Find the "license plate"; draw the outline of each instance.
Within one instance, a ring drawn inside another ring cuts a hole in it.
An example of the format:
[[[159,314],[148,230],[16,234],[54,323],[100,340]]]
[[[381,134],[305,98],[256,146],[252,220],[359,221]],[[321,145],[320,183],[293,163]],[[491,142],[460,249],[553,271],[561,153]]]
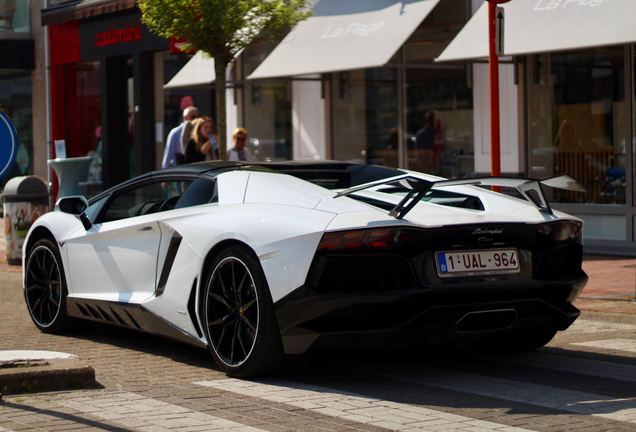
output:
[[[495,250],[449,251],[436,253],[437,270],[440,277],[498,274],[505,274],[518,273],[520,269],[518,254],[516,249],[497,249]]]

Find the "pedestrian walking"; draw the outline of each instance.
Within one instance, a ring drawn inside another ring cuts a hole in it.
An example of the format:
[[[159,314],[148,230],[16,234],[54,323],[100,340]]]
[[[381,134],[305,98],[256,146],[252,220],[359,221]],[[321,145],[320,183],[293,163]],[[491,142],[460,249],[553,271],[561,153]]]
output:
[[[255,159],[250,150],[246,146],[248,134],[247,129],[240,127],[234,130],[232,136],[233,142],[233,146],[228,153],[228,160],[233,161],[254,161]]]
[[[211,117],[203,116],[192,121],[193,128],[191,138],[188,142],[184,150],[184,162],[189,163],[198,162],[212,159],[218,157],[218,147],[214,131],[213,121]]]
[[[162,161],[162,168],[173,167],[184,162],[184,149],[182,145],[182,137],[184,130],[188,124],[199,116],[199,113],[197,108],[193,106],[189,106],[183,110],[183,122],[171,130],[167,137],[166,144]]]

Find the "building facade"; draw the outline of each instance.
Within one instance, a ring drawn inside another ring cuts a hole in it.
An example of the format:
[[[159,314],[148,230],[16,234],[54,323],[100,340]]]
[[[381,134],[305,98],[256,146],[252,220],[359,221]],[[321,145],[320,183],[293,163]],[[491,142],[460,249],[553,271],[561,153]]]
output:
[[[320,0],[314,3],[312,16],[295,27],[282,41],[257,41],[243,51],[228,71],[228,132],[238,125],[248,128],[253,151],[260,160],[332,159],[381,164],[424,171],[452,178],[490,173],[490,141],[488,67],[483,55],[471,53],[485,45],[486,32],[471,36],[463,47],[458,39],[483,15],[483,0],[424,0],[409,2],[390,0]],[[585,245],[588,252],[636,255],[635,152],[636,132],[635,35],[607,41],[601,36],[572,38],[586,41],[587,46],[552,45],[565,30],[554,27],[553,33],[525,31],[537,37],[519,37],[519,43],[536,44],[532,51],[511,52],[500,65],[502,173],[536,178],[569,173],[588,189],[587,194],[557,193],[551,195],[555,207],[581,217],[586,222]],[[167,130],[178,123],[183,101],[191,100],[213,116],[213,71],[208,64],[210,79],[165,86],[191,56],[171,53],[167,42],[147,33],[132,0],[76,1],[49,1],[41,14],[48,28],[50,72],[50,141],[65,138],[69,157],[98,151],[101,138],[104,186],[158,167]],[[510,4],[527,6],[534,11],[568,9],[569,19],[584,20],[585,7],[606,18],[623,6],[632,8],[625,21],[635,16],[636,4],[627,6],[630,0],[547,3],[542,0],[516,0]],[[441,61],[449,48],[457,46],[463,54],[449,62]],[[522,22],[505,27],[522,27],[533,20],[524,17]],[[516,11],[506,9],[506,19],[512,19]],[[619,20],[616,27],[636,27]]]
[[[245,53],[243,60],[250,64],[260,63],[256,68],[248,67],[242,74],[244,94],[238,96],[238,120],[250,129],[249,111],[255,100],[264,105],[262,88],[277,82],[291,102],[291,155],[293,159],[326,158],[383,164],[419,170],[453,178],[490,173],[490,138],[487,51],[487,22],[483,21],[483,0],[422,0],[432,6],[402,44],[397,43],[391,58],[381,66],[338,70],[338,65],[311,65],[315,70],[304,69],[290,61],[296,56],[300,63],[312,63],[302,57],[301,48],[320,53],[324,39],[339,39],[337,48],[350,57],[339,62],[346,63],[364,49],[349,39],[366,40],[375,28],[379,33],[391,24],[378,13],[389,10],[397,4],[389,0],[370,3],[319,1],[307,23],[301,23],[271,53]],[[512,55],[503,57],[500,65],[502,173],[540,178],[564,174],[572,176],[587,189],[587,193],[550,192],[554,207],[581,217],[586,223],[585,242],[587,252],[636,255],[635,150],[636,141],[635,44],[636,4],[627,0],[608,2],[547,2],[539,0],[516,0],[504,9],[509,19],[505,36]],[[614,21],[619,29],[593,36],[576,34],[599,20]],[[460,54],[446,63],[441,53],[454,44]],[[551,30],[528,28],[534,20],[543,25],[555,24]],[[524,28],[523,34],[508,33],[508,28]],[[337,20],[338,13],[350,20],[347,24]],[[270,125],[284,123],[270,115]],[[267,157],[280,158],[281,153],[266,153]],[[464,41],[460,40],[465,28],[469,29]],[[538,31],[548,34],[533,38]],[[564,32],[572,37],[562,41]],[[404,16],[411,12],[404,6]]]
[[[524,156],[523,173],[538,178],[567,174],[573,177],[587,189],[587,193],[552,193],[554,207],[579,216],[585,221],[585,245],[588,251],[636,255],[635,147],[636,143],[636,107],[634,53],[636,38],[636,3],[629,0],[596,1],[562,0],[514,0],[500,9],[504,18],[503,53],[512,64],[520,117],[520,147]],[[439,57],[444,61],[480,61],[487,53],[486,40],[480,36],[487,25],[486,9],[475,2],[475,15]]]
[[[181,122],[181,112],[185,105],[198,104],[203,114],[212,114],[213,100],[210,89],[189,89],[187,94],[177,88],[164,91],[163,85],[187,62],[188,56],[171,47],[170,41],[151,33],[141,21],[141,15],[134,0],[73,1],[65,0],[49,0],[41,12],[42,22],[46,27],[48,55],[50,118],[49,157],[56,157],[53,142],[64,140],[67,157],[93,156],[93,160],[87,181],[81,185],[84,193],[90,195],[135,176],[158,168],[162,159],[165,138],[169,130]]]

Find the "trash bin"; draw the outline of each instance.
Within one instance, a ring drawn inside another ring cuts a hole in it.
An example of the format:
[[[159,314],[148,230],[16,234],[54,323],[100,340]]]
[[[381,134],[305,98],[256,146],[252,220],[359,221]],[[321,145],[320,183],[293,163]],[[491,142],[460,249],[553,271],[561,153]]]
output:
[[[30,227],[37,218],[49,210],[48,203],[48,190],[44,181],[36,176],[13,177],[6,183],[3,194],[4,230],[5,234],[7,263],[15,265],[21,264],[23,242]]]

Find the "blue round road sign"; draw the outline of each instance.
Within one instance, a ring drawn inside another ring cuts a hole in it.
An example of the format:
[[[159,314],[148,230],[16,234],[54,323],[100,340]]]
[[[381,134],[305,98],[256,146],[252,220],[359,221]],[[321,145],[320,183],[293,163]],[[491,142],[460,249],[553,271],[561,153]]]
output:
[[[4,112],[0,112],[0,178],[6,173],[15,159],[18,146],[18,139],[15,127],[8,116]]]

